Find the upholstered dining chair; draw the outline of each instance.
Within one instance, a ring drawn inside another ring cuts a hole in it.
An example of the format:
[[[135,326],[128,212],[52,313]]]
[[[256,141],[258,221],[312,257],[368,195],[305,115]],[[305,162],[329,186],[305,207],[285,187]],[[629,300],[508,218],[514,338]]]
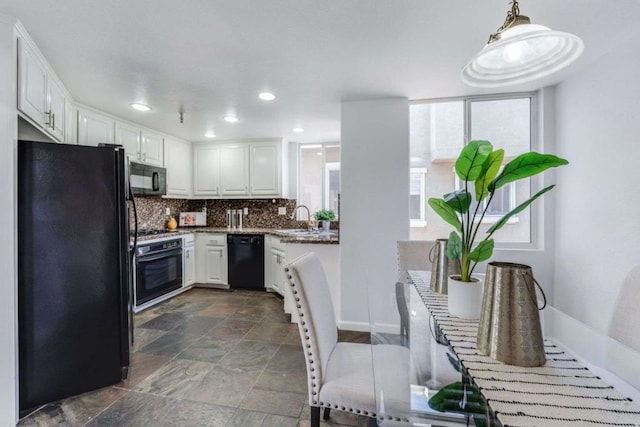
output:
[[[432,266],[429,255],[436,241],[416,240],[405,241],[397,240],[398,274],[396,286],[396,301],[400,318],[400,334],[403,345],[407,346],[409,338],[409,315],[405,298],[403,284],[408,282],[408,270],[431,270]]]
[[[397,241],[398,273],[397,282],[407,283],[408,279],[407,271],[412,270],[431,270],[432,265],[429,259],[429,254],[435,244],[435,241],[419,240],[413,240],[405,241],[400,240]]]
[[[376,417],[385,417],[377,413],[376,394],[374,379],[374,357],[376,370],[384,367],[385,373],[376,372],[376,379],[381,373],[385,381],[385,402],[394,403],[402,400],[405,393],[408,401],[410,386],[410,373],[409,353],[406,347],[394,345],[375,345],[375,357],[371,344],[337,342],[337,327],[327,280],[321,263],[316,253],[307,253],[296,259],[284,268],[296,306],[299,317],[298,326],[304,352],[307,372],[309,402],[311,409],[311,427],[320,426],[320,409],[324,408],[324,420],[329,418],[331,409],[345,411],[369,417],[369,426],[376,426]],[[388,399],[398,399],[393,402]]]
[[[634,327],[640,323],[640,265],[633,268],[627,275],[624,280],[621,290],[618,296],[614,311],[610,325],[608,335],[616,340],[637,351],[640,352],[640,335]]]

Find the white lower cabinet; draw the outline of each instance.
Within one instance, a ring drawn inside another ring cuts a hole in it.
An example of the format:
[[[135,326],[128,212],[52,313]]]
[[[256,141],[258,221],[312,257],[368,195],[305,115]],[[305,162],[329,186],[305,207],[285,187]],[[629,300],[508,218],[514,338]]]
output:
[[[270,259],[271,273],[269,287],[284,297],[285,295],[285,288],[286,284],[284,271],[284,267],[286,264],[286,252],[276,248],[272,248],[270,254]]]
[[[183,269],[183,286],[189,286],[196,282],[196,271],[195,248],[195,236],[192,234],[188,234],[183,237],[183,258],[184,262]]]
[[[200,233],[196,235],[196,281],[198,284],[221,285],[228,288],[228,277],[226,234],[208,234]]]

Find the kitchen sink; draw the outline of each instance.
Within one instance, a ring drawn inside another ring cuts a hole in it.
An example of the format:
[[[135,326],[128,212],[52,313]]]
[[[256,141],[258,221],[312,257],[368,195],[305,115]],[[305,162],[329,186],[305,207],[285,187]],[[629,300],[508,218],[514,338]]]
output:
[[[316,231],[309,231],[305,229],[281,229],[275,231],[279,233],[297,237],[325,237],[331,236],[337,234],[336,232],[332,231],[328,232]]]

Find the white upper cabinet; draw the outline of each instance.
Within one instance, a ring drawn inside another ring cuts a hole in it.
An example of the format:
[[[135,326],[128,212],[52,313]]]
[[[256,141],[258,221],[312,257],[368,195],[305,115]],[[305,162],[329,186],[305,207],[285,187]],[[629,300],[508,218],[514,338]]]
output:
[[[54,137],[60,141],[65,141],[65,117],[66,99],[62,88],[52,79],[47,79],[47,101],[48,109],[45,113],[49,123],[49,132],[53,134]]]
[[[193,176],[194,196],[218,196],[224,198],[270,197],[282,197],[282,156],[281,143],[277,141],[248,143],[240,141],[236,143],[219,143],[195,144],[193,148],[193,158],[194,172]]]
[[[128,157],[132,161],[161,167],[165,165],[164,146],[164,139],[163,135],[142,129],[134,125],[120,122],[115,122],[115,139],[116,143],[124,147]]]
[[[193,176],[194,196],[220,196],[220,145],[214,144],[195,144],[193,148],[193,167],[194,165]]]
[[[141,143],[141,129],[124,123],[116,122],[115,127],[115,138],[116,144],[121,145],[124,147],[127,157],[132,161],[139,162],[143,159],[140,151]]]
[[[167,170],[167,196],[187,197],[191,196],[192,180],[192,152],[190,143],[169,139],[164,140],[165,158],[164,163]]]
[[[92,146],[96,146],[100,143],[114,144],[114,135],[115,121],[109,117],[83,109],[78,109],[78,144]]]
[[[77,144],[77,120],[78,116],[76,107],[68,100],[66,100],[65,105],[65,143],[70,144]]]
[[[249,172],[248,157],[249,149],[248,145],[239,143],[240,144],[225,144],[221,145],[221,159],[220,170],[221,196],[244,196],[249,195]]]
[[[146,131],[143,130],[141,136],[141,145],[142,163],[163,167],[164,165],[164,140],[162,135]]]
[[[65,104],[66,100],[65,93],[48,69],[47,64],[41,59],[36,51],[24,39],[18,38],[19,47],[18,70],[19,79],[18,86],[18,109],[34,122],[38,126],[60,142],[64,141],[65,127]]]
[[[262,144],[250,144],[250,193],[253,195],[269,195],[276,196],[281,194],[281,172],[280,161],[281,159],[279,143],[266,143]]]

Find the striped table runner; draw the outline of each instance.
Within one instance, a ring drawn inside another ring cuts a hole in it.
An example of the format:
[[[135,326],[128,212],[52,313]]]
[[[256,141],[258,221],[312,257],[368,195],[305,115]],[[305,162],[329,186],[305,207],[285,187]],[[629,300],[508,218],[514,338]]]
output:
[[[505,364],[480,354],[476,347],[478,321],[461,319],[449,315],[447,308],[447,296],[431,292],[429,271],[410,271],[409,276],[417,291],[455,352],[500,422],[505,426],[623,426],[640,427],[640,406],[624,396],[551,342],[545,340],[546,364],[540,367],[521,367]]]

